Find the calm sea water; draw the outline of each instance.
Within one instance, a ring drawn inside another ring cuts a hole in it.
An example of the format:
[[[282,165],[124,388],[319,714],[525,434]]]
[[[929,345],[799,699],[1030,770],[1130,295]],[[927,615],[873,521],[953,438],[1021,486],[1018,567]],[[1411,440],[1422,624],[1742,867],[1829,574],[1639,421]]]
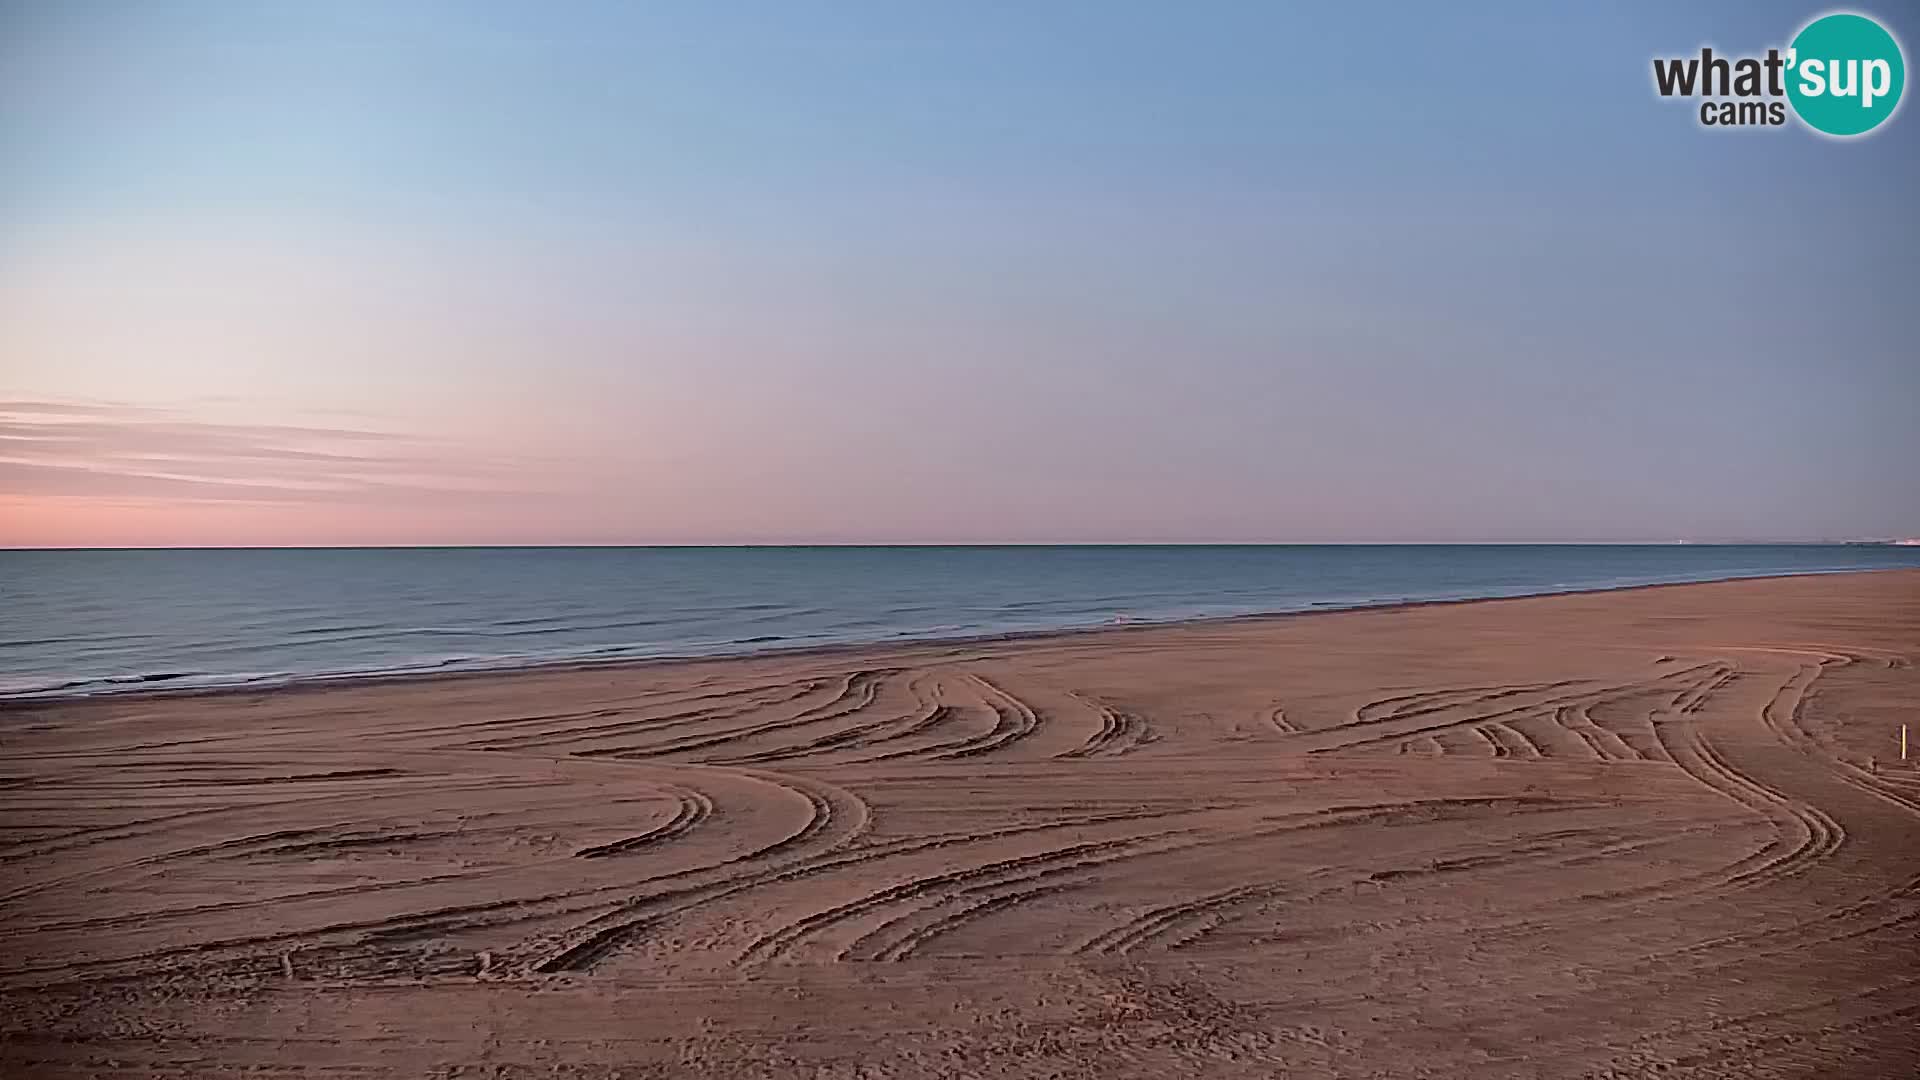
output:
[[[291,681],[385,672],[500,668],[584,660],[728,654],[800,646],[1090,627],[1115,622],[1169,620],[1769,575],[1920,566],[1920,548],[1869,546],[1262,546],[385,549],[0,552],[0,697],[31,697]]]

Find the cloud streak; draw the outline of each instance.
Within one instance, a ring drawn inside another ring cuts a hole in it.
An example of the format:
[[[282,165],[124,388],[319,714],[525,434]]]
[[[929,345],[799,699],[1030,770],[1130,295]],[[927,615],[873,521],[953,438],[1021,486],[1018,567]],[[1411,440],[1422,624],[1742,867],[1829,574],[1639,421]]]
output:
[[[422,500],[481,500],[527,493],[507,481],[511,470],[502,463],[484,461],[452,445],[366,428],[214,422],[167,409],[96,403],[0,401],[0,494],[64,498],[104,498],[276,503],[303,502],[378,504]]]

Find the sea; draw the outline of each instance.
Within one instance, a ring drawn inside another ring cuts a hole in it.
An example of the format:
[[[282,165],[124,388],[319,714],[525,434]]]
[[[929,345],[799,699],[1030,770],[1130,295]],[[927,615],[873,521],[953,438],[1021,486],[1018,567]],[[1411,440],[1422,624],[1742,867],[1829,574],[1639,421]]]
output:
[[[716,656],[839,644],[967,638],[1145,623],[1525,595],[1746,577],[1920,567],[1920,548],[1883,545],[1659,545],[1068,546],[427,548],[0,551],[0,698],[40,698],[278,684],[369,675],[503,669],[644,658]]]

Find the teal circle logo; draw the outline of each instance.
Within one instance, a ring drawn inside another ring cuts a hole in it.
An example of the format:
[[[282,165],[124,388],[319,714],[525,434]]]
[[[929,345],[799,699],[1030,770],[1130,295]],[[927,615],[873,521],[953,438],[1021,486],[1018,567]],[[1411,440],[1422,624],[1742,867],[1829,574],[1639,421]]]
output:
[[[1904,58],[1897,40],[1877,22],[1860,14],[1840,13],[1822,17],[1804,27],[1791,43],[1788,55],[1788,97],[1796,114],[1811,128],[1831,136],[1848,137],[1864,134],[1887,120],[1898,107],[1904,86]]]

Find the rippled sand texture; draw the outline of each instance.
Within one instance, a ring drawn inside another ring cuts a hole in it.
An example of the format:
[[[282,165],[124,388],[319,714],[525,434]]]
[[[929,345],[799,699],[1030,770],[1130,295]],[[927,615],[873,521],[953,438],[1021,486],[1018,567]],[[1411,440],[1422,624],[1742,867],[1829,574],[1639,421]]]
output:
[[[1898,723],[1920,721],[1920,573],[1900,571],[1145,629],[1031,640],[228,695],[7,708],[3,724],[0,1071],[9,1076],[796,1076],[1907,1077],[1920,1068],[1920,768],[1898,763]]]

